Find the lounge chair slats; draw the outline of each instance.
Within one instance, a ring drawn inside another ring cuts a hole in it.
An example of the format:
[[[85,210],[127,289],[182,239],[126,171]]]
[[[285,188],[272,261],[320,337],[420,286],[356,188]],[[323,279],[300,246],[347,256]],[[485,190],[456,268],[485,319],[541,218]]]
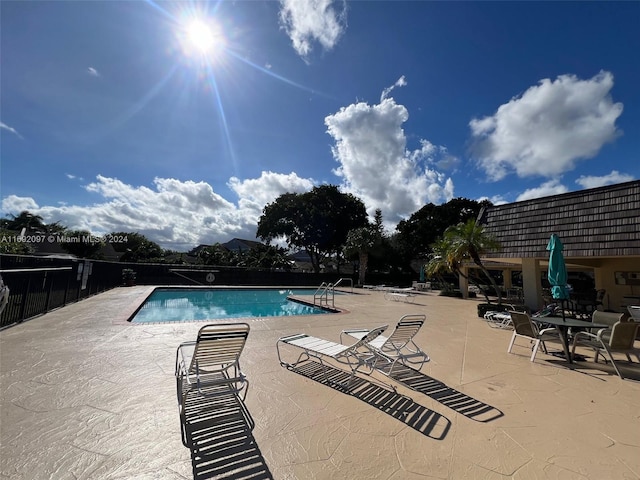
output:
[[[404,316],[399,320],[393,333],[388,337],[380,335],[366,344],[378,354],[378,361],[381,357],[383,361],[382,367],[377,361],[373,366],[383,373],[390,376],[397,362],[407,365],[418,365],[418,371],[430,358],[413,340],[425,321],[425,315],[419,314],[410,314]],[[350,330],[344,330],[341,334],[341,340],[344,334],[361,340],[366,333],[366,330],[360,329],[352,329]]]
[[[305,336],[305,337],[287,341],[288,344],[297,346],[301,348],[309,349],[328,356],[334,356],[349,348],[344,345],[310,336]]]
[[[314,358],[319,360],[323,368],[326,379],[345,387],[349,387],[356,373],[366,368],[371,369],[371,362],[375,357],[367,344],[381,334],[388,327],[385,325],[363,333],[362,338],[352,345],[345,345],[302,333],[281,337],[276,344],[278,356],[281,365],[293,368],[302,362]],[[346,382],[329,380],[327,367],[323,360],[333,360],[351,369],[351,374]],[[303,350],[294,362],[290,363],[283,360],[280,348],[282,344],[292,346]]]
[[[183,444],[189,448],[189,440],[186,434],[186,411],[187,399],[196,395],[202,396],[235,395],[241,402],[246,395],[248,380],[241,370],[239,360],[247,339],[250,329],[248,323],[233,323],[231,324],[212,324],[203,326],[199,331],[196,341],[182,343],[178,348],[176,354],[176,367],[175,371]],[[244,397],[240,399],[239,394],[244,390]]]

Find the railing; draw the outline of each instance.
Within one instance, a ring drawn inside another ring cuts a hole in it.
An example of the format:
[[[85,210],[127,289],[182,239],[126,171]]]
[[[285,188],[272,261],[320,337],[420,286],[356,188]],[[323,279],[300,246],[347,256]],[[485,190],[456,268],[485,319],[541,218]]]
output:
[[[340,278],[335,284],[324,282],[320,285],[314,294],[314,305],[318,304],[319,305],[332,306],[330,307],[335,308],[335,287],[339,286],[342,282],[349,282],[351,287],[351,293],[353,293],[353,280],[350,278]]]
[[[3,267],[0,271],[3,281],[9,289],[8,303],[0,313],[0,329],[24,320],[47,312],[117,286],[121,284],[121,266],[107,265],[98,265],[98,262],[80,260],[70,261],[65,266],[51,261],[50,266],[29,268],[33,263],[27,259],[15,261],[3,256]],[[22,267],[20,268],[3,268],[5,267]]]
[[[340,278],[333,286],[334,288],[337,287],[343,283],[343,281],[347,281],[350,283],[351,293],[353,293],[353,286],[354,288],[353,280],[352,278],[344,277],[342,278]]]
[[[314,294],[314,304],[329,306],[329,293],[331,293],[331,307],[334,307],[334,299],[335,293],[333,289],[333,284],[331,283],[322,282]]]

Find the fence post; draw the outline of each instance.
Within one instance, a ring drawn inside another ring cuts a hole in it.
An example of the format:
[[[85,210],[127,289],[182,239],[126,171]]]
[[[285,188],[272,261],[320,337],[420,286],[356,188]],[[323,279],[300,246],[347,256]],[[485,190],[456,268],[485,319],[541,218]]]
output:
[[[19,317],[16,321],[16,323],[22,322],[25,318],[27,301],[29,296],[28,294],[30,290],[31,276],[28,276],[26,284],[23,290],[21,301],[21,305]]]
[[[49,272],[45,272],[45,283],[49,278],[49,288],[47,289],[47,293],[45,305],[45,312],[48,312],[49,310],[51,296],[53,285],[53,280],[46,274]]]

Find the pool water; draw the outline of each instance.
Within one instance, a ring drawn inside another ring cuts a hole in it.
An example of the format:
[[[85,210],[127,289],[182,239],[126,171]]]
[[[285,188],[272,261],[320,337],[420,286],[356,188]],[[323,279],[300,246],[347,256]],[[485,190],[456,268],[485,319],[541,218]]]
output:
[[[131,320],[135,323],[166,322],[234,318],[324,314],[332,312],[325,309],[286,299],[290,295],[301,296],[314,294],[315,289],[156,289],[147,299]]]

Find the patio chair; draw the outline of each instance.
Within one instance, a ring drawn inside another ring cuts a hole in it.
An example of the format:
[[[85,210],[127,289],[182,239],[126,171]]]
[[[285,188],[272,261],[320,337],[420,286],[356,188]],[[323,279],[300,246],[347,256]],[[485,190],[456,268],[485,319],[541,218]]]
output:
[[[627,309],[631,318],[634,322],[640,322],[640,306],[635,305],[631,305],[627,307]]]
[[[409,314],[401,317],[391,335],[388,337],[380,335],[366,344],[376,353],[379,354],[374,363],[374,367],[386,375],[390,376],[394,367],[398,361],[407,366],[416,365],[419,371],[424,364],[430,360],[429,356],[416,344],[413,339],[424,323],[426,316],[421,314]],[[349,329],[341,331],[341,343],[344,335],[358,339],[362,339],[368,331],[364,329]],[[377,363],[381,358],[386,361],[385,367],[390,364],[390,367],[388,371],[380,369]]]
[[[313,358],[318,360],[324,369],[325,380],[330,383],[334,383],[345,388],[349,388],[357,372],[368,368],[369,372],[361,371],[365,373],[372,373],[375,354],[367,344],[373,340],[386,330],[389,325],[384,325],[366,332],[356,343],[348,346],[302,333],[281,337],[276,344],[278,358],[281,365],[290,368],[295,368],[299,363]],[[333,360],[340,364],[348,366],[352,370],[347,382],[339,382],[330,380],[327,375],[328,367],[325,362],[328,359]],[[303,349],[295,362],[291,363],[285,362],[282,358],[280,350],[280,344],[284,344]]]
[[[606,312],[597,310],[592,313],[592,322],[596,324],[602,324],[607,325],[610,330],[613,326],[613,325],[621,321],[626,321],[625,314],[621,313],[613,312]],[[591,329],[593,333],[597,333],[598,329]],[[595,332],[592,330],[596,330]]]
[[[541,344],[545,353],[548,353],[544,342],[550,340],[561,341],[560,336],[555,328],[545,328],[540,331],[527,313],[514,311],[510,311],[511,318],[514,330],[507,352],[511,354],[516,338],[525,338],[534,343],[530,360],[533,362]],[[552,330],[556,334],[549,334]]]
[[[572,357],[577,346],[581,345],[595,350],[594,362],[598,363],[598,358],[601,354],[606,361],[607,359],[603,352],[608,356],[616,372],[621,379],[625,379],[624,378],[613,357],[613,353],[624,353],[628,361],[632,361],[630,356],[633,352],[640,362],[640,348],[634,348],[634,344],[637,330],[640,324],[636,322],[618,321],[613,325],[611,329],[600,329],[597,334],[584,331],[575,333],[572,348]]]
[[[175,371],[183,444],[188,447],[185,429],[186,420],[185,415],[185,406],[187,402],[187,397],[195,393],[204,396],[227,395],[231,394],[243,401],[246,396],[248,380],[241,370],[239,360],[250,330],[248,323],[231,323],[229,324],[211,324],[203,326],[199,331],[196,341],[184,342],[178,348],[176,354],[176,366]],[[238,395],[244,391],[242,398]]]

